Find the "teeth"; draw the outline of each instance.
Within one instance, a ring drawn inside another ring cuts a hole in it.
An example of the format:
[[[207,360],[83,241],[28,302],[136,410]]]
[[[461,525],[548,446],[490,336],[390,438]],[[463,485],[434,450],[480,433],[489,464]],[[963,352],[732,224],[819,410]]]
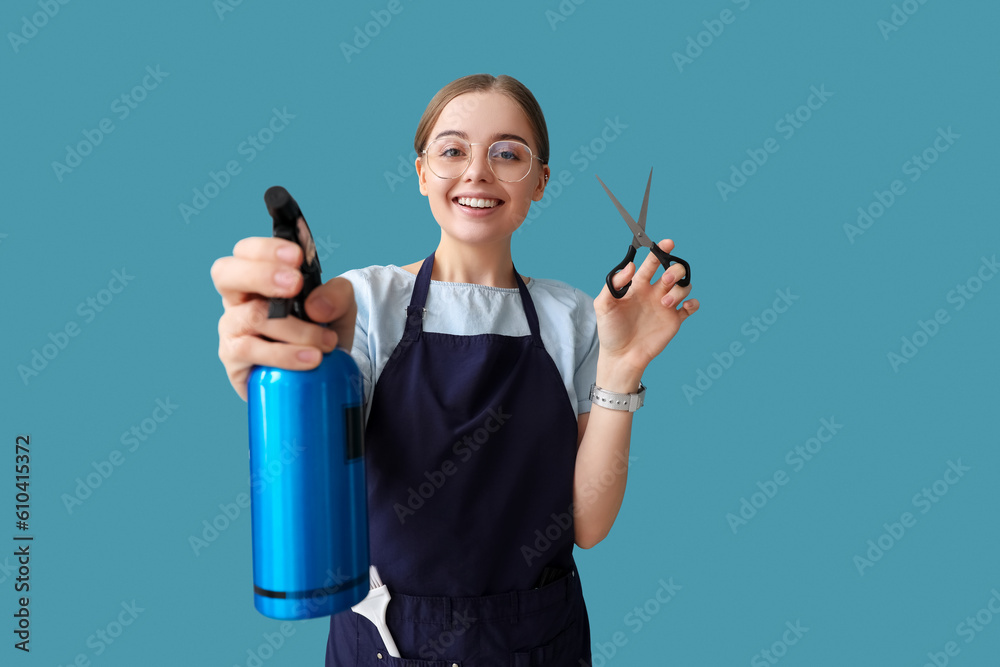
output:
[[[458,197],[458,204],[478,208],[491,208],[496,206],[499,204],[499,200],[493,199],[482,199],[476,198]]]

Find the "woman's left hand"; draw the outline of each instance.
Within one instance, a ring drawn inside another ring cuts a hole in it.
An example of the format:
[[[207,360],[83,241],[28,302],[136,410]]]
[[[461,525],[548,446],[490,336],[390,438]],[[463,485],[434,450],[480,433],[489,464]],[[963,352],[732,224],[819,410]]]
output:
[[[651,282],[660,265],[655,256],[650,252],[637,271],[633,262],[611,279],[615,288],[620,289],[631,280],[632,284],[622,299],[614,299],[606,285],[594,302],[602,357],[604,361],[623,365],[641,372],[666,346],[677,332],[684,321],[700,307],[696,299],[686,301],[692,286],[681,287],[674,284],[685,275],[683,265],[675,264],[668,268],[658,280]],[[674,241],[667,239],[658,244],[661,249],[669,253],[674,249]]]

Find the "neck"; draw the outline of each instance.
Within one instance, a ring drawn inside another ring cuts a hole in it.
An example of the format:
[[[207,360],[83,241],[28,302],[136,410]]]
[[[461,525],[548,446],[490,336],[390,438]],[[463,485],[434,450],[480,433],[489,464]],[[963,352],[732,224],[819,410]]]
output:
[[[435,259],[432,275],[433,280],[448,282],[467,283],[506,288],[516,288],[517,284],[514,276],[509,237],[494,243],[470,244],[461,243],[443,233],[441,241],[435,252]]]

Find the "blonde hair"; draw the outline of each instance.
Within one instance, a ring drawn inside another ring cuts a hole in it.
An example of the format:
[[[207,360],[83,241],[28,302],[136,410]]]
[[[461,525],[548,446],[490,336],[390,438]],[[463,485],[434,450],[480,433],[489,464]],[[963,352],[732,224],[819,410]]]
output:
[[[431,100],[424,112],[417,127],[413,146],[419,156],[427,145],[430,133],[446,105],[457,96],[471,92],[497,92],[507,95],[523,110],[533,130],[538,149],[538,156],[543,164],[547,164],[549,159],[549,143],[546,124],[541,108],[530,90],[515,78],[505,75],[475,74],[456,79],[439,90]]]

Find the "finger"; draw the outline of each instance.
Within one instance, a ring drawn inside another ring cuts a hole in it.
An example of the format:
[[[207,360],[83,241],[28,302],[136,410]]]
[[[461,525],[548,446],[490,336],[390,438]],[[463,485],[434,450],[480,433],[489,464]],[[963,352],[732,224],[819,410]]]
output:
[[[316,322],[330,323],[329,329],[336,333],[340,346],[348,350],[352,346],[357,313],[357,306],[354,296],[353,286],[347,278],[337,277],[314,289],[307,299],[305,305],[307,315]]]
[[[298,244],[285,239],[270,237],[250,237],[240,240],[234,247],[233,256],[251,260],[268,261],[276,261],[292,265],[297,268],[302,264],[302,252]]]
[[[294,317],[268,318],[268,300],[258,298],[251,301],[228,308],[219,321],[219,332],[220,340],[248,336],[265,337],[275,341],[319,348],[325,353],[334,350],[339,339],[335,332],[319,324],[304,321]]]
[[[650,284],[657,270],[660,266],[659,261],[651,251],[644,260],[636,275],[636,279],[642,281],[646,284]],[[658,247],[668,253],[674,248],[673,240],[665,239],[658,243]]]
[[[354,304],[353,287],[349,280],[341,277],[337,277],[330,280],[314,289],[306,300],[305,306],[307,315],[316,322],[329,322],[346,314]]]
[[[678,263],[674,263],[664,271],[659,280],[662,286],[669,290],[672,287],[687,274],[683,264]]]
[[[700,303],[696,299],[692,299],[684,302],[677,310],[679,321],[681,324],[691,315],[698,311],[700,307]]]
[[[220,294],[226,307],[245,302],[257,296],[289,298],[297,294],[302,289],[302,276],[298,270],[287,264],[276,261],[259,260],[233,256],[220,258],[213,263],[211,274],[217,290]]]
[[[306,322],[295,317],[285,317],[281,318],[265,319],[259,329],[260,334],[274,341],[317,348],[326,353],[332,351],[337,345],[339,337],[335,331],[319,324]]]
[[[669,283],[672,285],[667,292],[661,299],[661,303],[665,306],[673,306],[674,304],[678,304],[688,297],[691,291],[692,286],[689,284],[683,288],[673,283]],[[671,275],[675,275],[675,271],[670,271]]]
[[[311,346],[269,341],[253,336],[242,336],[237,338],[221,340],[219,356],[230,372],[231,377],[254,365],[268,366],[290,370],[309,370],[318,366],[322,358],[321,350]]]
[[[634,262],[629,262],[624,268],[612,276],[612,283],[616,290],[620,290],[633,279],[636,268]]]

